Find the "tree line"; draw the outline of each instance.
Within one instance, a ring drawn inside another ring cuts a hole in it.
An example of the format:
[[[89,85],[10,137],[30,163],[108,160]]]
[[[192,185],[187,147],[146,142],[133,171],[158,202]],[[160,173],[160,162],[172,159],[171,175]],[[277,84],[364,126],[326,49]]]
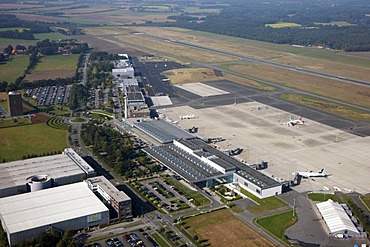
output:
[[[215,13],[208,14],[207,17],[197,17],[190,13],[183,13],[179,16],[172,16],[168,19],[175,19],[177,22],[158,23],[148,22],[144,25],[172,26],[227,35],[256,40],[274,43],[285,44],[293,44],[307,46],[312,46],[321,45],[333,49],[349,51],[366,51],[370,50],[370,19],[368,15],[370,12],[370,6],[366,0],[332,0],[324,1],[316,0],[286,1],[282,4],[279,0],[266,1],[252,0],[237,0],[232,2],[224,1],[230,5],[223,8],[219,14]],[[300,27],[272,28],[265,25],[267,24],[280,23],[278,22],[289,22],[299,24]],[[342,21],[353,26],[342,26],[329,23],[333,21]]]

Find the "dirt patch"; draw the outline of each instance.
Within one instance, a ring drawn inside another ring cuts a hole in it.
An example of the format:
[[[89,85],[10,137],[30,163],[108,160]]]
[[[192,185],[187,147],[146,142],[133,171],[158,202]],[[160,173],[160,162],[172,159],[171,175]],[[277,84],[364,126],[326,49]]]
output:
[[[48,79],[67,78],[72,77],[76,74],[75,73],[74,71],[34,71],[30,74],[27,74],[24,80],[30,82],[39,80]]]
[[[35,115],[31,117],[31,123],[34,124],[42,123],[46,123],[51,117],[43,113],[35,113],[37,114],[33,114]]]
[[[186,221],[186,225],[191,227],[187,230],[192,234],[196,234],[203,240],[208,240],[208,243],[212,246],[218,247],[251,246],[274,246],[272,243],[250,227],[235,217],[226,209],[224,209],[191,218]]]

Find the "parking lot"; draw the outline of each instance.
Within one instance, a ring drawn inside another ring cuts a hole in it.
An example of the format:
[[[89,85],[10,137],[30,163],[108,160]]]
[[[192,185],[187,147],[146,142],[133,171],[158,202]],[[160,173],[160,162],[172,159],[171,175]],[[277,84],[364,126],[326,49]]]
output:
[[[40,87],[32,89],[27,89],[26,92],[27,95],[36,101],[36,106],[40,106],[58,104],[65,104],[69,101],[72,85],[69,85],[65,86],[52,86]]]
[[[116,247],[145,247],[143,246],[150,247],[157,247],[161,246],[146,232],[142,231],[134,231],[136,232],[131,232],[125,233],[121,235],[111,237],[103,240],[97,241],[94,243],[85,245],[85,247],[97,247],[101,246]]]

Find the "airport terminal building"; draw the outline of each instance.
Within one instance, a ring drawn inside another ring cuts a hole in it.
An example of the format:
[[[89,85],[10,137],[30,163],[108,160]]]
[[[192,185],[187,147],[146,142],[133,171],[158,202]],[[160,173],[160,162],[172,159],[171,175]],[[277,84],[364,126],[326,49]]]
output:
[[[31,192],[43,189],[72,183],[79,182],[89,177],[95,176],[96,174],[93,168],[87,163],[71,148],[66,148],[62,154],[15,161],[1,164],[2,170],[0,174],[0,198],[9,196],[24,192]]]
[[[58,231],[86,229],[91,227],[109,223],[109,210],[89,188],[86,182],[80,182],[72,184],[57,187],[39,191],[6,197],[0,199],[0,218],[2,226],[7,235],[8,241],[10,246],[15,245],[23,240],[31,238],[40,233],[49,231],[53,229]]]
[[[220,151],[212,147],[200,139],[179,139],[161,146],[155,146],[144,149],[145,152],[178,175],[191,184],[201,187],[211,187],[218,184],[233,182],[253,194],[260,198],[265,198],[271,196],[277,195],[282,193],[282,185],[272,178],[258,171]]]

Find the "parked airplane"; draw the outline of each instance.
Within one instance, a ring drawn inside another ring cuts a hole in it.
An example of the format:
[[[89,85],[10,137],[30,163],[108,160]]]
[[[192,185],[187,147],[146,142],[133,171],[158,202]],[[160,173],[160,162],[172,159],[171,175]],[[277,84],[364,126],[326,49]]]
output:
[[[189,115],[185,115],[181,116],[178,117],[182,120],[185,119],[191,119],[195,118],[195,115],[193,114]]]
[[[320,172],[315,172],[311,171],[301,172],[297,171],[293,173],[292,174],[296,176],[296,175],[300,176],[304,178],[319,177],[326,177],[329,175],[325,173],[324,168],[319,171]]]
[[[303,125],[304,124],[304,120],[301,119],[303,119],[302,115],[299,119],[293,119],[292,115],[291,117],[290,115],[290,119],[287,123],[287,127],[288,126]]]

